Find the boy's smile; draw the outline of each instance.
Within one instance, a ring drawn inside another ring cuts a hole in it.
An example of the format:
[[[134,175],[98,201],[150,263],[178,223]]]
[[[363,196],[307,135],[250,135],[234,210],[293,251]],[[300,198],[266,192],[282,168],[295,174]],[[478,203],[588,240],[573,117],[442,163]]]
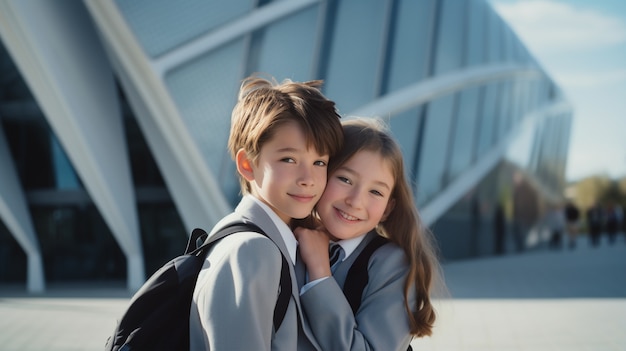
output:
[[[289,223],[292,218],[303,218],[309,215],[326,186],[328,155],[319,155],[315,149],[307,145],[304,134],[298,124],[294,122],[290,122],[278,127],[271,139],[263,145],[256,162],[251,162],[252,174],[251,185],[253,194],[273,209],[284,222]]]

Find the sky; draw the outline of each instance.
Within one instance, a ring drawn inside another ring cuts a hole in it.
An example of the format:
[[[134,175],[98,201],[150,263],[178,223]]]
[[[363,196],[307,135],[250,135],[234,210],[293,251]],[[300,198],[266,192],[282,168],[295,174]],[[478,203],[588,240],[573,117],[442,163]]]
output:
[[[599,174],[615,178],[626,176],[626,0],[489,0],[496,10],[511,27],[548,74],[561,88],[573,108],[573,118],[566,174],[566,180],[573,181]]]

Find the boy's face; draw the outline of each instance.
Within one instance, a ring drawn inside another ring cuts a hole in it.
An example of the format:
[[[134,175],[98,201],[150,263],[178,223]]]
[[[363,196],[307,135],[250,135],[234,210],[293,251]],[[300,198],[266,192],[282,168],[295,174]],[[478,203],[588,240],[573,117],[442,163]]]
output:
[[[308,148],[302,130],[296,122],[285,124],[277,128],[273,137],[262,146],[256,163],[251,163],[253,181],[251,179],[252,194],[271,207],[274,211],[285,223],[289,224],[292,218],[303,218],[309,215],[326,187],[328,155],[321,155],[313,148]]]

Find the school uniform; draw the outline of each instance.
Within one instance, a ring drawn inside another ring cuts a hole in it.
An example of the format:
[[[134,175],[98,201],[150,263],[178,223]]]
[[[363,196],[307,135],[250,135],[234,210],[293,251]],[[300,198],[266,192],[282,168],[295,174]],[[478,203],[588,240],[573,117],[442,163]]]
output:
[[[313,338],[311,330],[303,322],[296,277],[293,265],[295,261],[297,242],[289,228],[271,209],[254,197],[247,195],[241,201],[234,212],[222,219],[214,228],[210,235],[228,223],[244,221],[253,223],[263,230],[272,240],[258,233],[244,232],[233,234],[218,241],[208,254],[198,278],[194,292],[190,314],[190,350],[239,350],[243,351],[256,350],[290,351],[297,350],[320,350]],[[275,331],[273,327],[273,314],[277,299],[282,263],[281,253],[291,262],[289,266],[292,283],[292,292],[285,317],[279,329]]]
[[[334,279],[326,279],[319,281],[304,291],[300,297],[308,322],[321,348],[326,351],[335,350],[382,350],[386,351],[407,350],[411,340],[409,322],[404,303],[404,285],[409,269],[403,249],[392,243],[387,243],[374,252],[369,261],[368,268],[369,281],[364,290],[360,308],[354,314],[342,291],[348,271],[361,251],[377,234],[373,231],[365,235],[355,249],[349,246],[345,259],[341,262],[333,275]],[[409,300],[410,306],[415,304],[415,294],[413,289]]]

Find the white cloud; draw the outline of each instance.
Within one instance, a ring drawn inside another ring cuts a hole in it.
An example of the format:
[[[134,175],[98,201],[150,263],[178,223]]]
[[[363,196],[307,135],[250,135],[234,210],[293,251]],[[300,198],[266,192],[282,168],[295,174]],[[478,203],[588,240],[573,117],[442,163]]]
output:
[[[560,2],[547,0],[533,0],[510,3],[500,2],[494,0],[493,5],[498,12],[514,29],[525,43],[535,52],[565,51],[576,51],[593,49],[626,43],[626,23],[614,16]]]

